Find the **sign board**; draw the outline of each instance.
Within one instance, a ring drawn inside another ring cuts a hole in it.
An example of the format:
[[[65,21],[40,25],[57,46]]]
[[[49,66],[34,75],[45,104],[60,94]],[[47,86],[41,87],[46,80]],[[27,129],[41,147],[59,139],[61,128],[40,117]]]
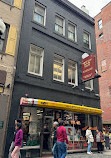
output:
[[[102,114],[102,110],[100,109],[88,107],[84,106],[71,104],[58,102],[45,100],[38,99],[28,98],[24,98],[22,97],[20,101],[20,105],[29,106],[27,105],[31,106],[30,105],[39,107],[50,108],[57,109],[66,110],[74,112],[84,113],[93,114]]]
[[[92,54],[87,57],[83,59],[82,60],[82,82],[84,82],[91,79],[95,77],[96,73],[95,71],[96,67],[95,56],[95,54]]]

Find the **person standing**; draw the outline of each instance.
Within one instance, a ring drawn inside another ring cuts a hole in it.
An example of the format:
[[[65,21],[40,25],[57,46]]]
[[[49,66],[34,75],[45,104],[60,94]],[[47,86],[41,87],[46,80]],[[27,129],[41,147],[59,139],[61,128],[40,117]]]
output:
[[[57,130],[57,142],[58,154],[58,158],[65,158],[67,154],[67,144],[69,144],[67,137],[66,130],[67,129],[63,126],[64,124],[63,120],[62,119],[59,123],[59,126]]]
[[[53,137],[53,147],[52,151],[54,158],[58,158],[58,154],[57,145],[57,130],[58,122],[56,120],[53,124],[53,128],[54,128],[52,139]]]
[[[88,143],[87,154],[92,154],[91,150],[92,144],[94,141],[94,139],[91,131],[92,127],[88,127],[86,131],[86,137],[88,141]]]
[[[10,146],[9,151],[9,153],[8,158],[11,158],[11,154],[14,149],[15,145],[15,138],[17,130],[15,128],[13,139]],[[15,125],[16,127],[17,123],[21,123],[21,121],[22,120],[19,119],[15,120]],[[19,152],[19,157],[21,158],[21,154]]]
[[[23,132],[21,128],[22,124],[21,126],[21,123],[17,123],[16,128],[17,132],[15,136],[15,147],[11,155],[11,158],[19,158],[20,147],[22,146]]]
[[[96,135],[96,139],[98,151],[98,153],[102,153],[103,149],[103,145],[102,144],[104,141],[104,136],[102,132],[98,130],[96,130],[97,134]]]

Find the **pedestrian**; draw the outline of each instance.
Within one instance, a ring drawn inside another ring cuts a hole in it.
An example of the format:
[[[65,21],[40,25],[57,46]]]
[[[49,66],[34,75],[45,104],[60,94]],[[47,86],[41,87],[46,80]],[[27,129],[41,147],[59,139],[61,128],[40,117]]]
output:
[[[93,135],[92,134],[92,130],[91,132],[92,128],[93,127],[88,127],[86,131],[86,137],[88,141],[88,143],[87,154],[92,154],[91,150],[92,144],[94,141]]]
[[[57,145],[57,130],[58,122],[56,120],[53,124],[53,128],[54,128],[52,139],[53,139],[53,147],[52,151],[54,158],[58,158],[58,154]]]
[[[66,130],[66,128],[62,125],[64,125],[64,121],[62,119],[59,123],[59,126],[57,130],[57,142],[58,154],[58,158],[65,158],[67,154],[67,144],[69,144],[67,137]]]
[[[21,123],[17,123],[16,128],[17,132],[15,136],[15,145],[14,143],[15,147],[11,155],[11,158],[19,158],[20,147],[22,146],[23,132],[21,128],[22,124],[21,126]]]
[[[109,137],[109,133],[107,131],[105,134],[105,146],[107,150],[107,148],[110,149],[110,144],[109,140],[110,142]]]
[[[15,145],[15,136],[17,131],[16,128],[15,129],[12,142],[11,143],[9,150],[9,153],[8,158],[11,158],[11,154],[14,149]],[[21,121],[22,120],[19,119],[15,120],[15,125],[16,127],[17,123],[21,123]],[[21,158],[21,154],[19,152],[19,157]]]
[[[103,151],[103,147],[102,143],[104,142],[104,136],[102,132],[98,130],[96,130],[97,134],[96,135],[96,139],[98,151],[98,153],[102,153]]]

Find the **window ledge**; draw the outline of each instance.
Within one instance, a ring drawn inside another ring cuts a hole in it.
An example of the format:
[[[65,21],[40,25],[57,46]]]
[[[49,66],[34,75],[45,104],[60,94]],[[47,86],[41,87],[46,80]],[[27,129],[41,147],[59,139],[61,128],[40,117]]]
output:
[[[78,43],[77,42],[72,40],[68,38],[68,42],[69,41],[74,44],[78,45]]]
[[[53,78],[52,82],[63,85],[65,85],[65,83],[63,81],[55,80]]]
[[[35,75],[28,72],[26,75],[27,76],[40,79],[43,80],[44,80],[43,76],[40,76],[35,74]]]
[[[46,28],[47,27],[33,20],[31,22],[36,24],[39,25],[39,26],[44,28],[45,30]]]
[[[54,31],[54,34],[58,35],[63,38],[66,39],[65,35],[60,34],[59,32]]]
[[[88,49],[87,50],[92,52],[92,49],[88,48],[84,46],[83,47],[84,49]]]

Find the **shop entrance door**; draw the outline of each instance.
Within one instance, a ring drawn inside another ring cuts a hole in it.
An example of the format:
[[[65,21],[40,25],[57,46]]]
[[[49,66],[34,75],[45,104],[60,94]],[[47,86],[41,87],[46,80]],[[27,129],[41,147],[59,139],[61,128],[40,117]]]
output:
[[[51,133],[53,125],[53,113],[51,109],[50,111],[46,111],[45,113],[44,120],[44,125],[43,140],[43,152],[51,152],[52,148],[52,144]]]

